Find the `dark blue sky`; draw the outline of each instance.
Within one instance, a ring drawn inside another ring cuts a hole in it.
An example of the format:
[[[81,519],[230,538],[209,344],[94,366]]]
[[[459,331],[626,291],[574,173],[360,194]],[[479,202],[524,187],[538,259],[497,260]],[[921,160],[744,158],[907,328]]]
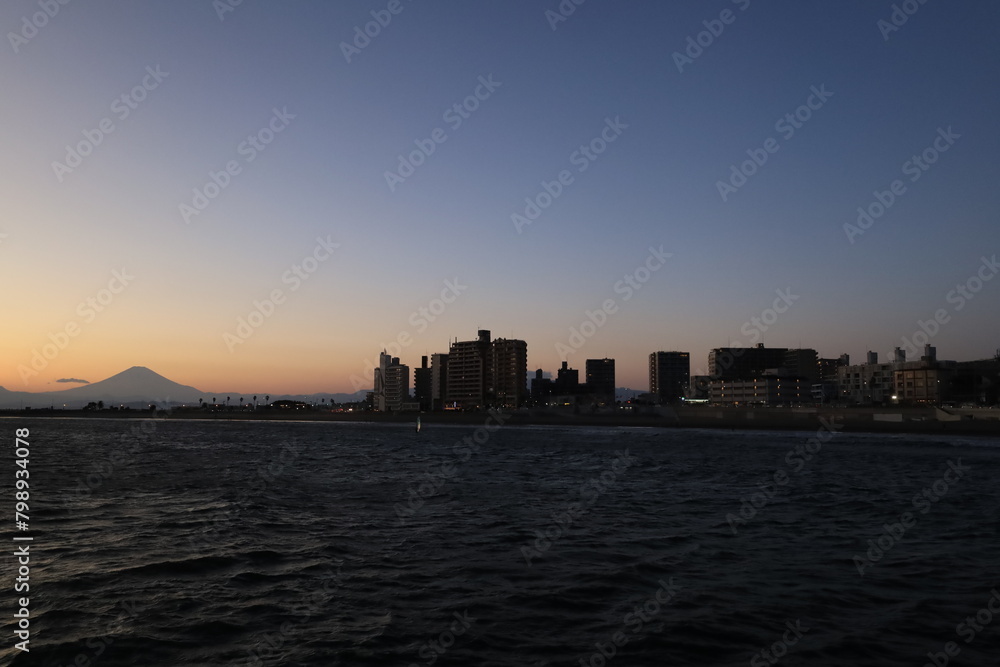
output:
[[[768,345],[816,347],[822,356],[890,351],[942,308],[948,317],[932,338],[943,358],[983,358],[999,347],[1000,280],[987,280],[972,300],[948,297],[1000,249],[997,80],[1000,7],[991,2],[925,3],[885,40],[878,24],[893,14],[892,2],[585,2],[553,30],[545,11],[558,11],[559,2],[400,2],[401,11],[348,63],[341,46],[389,2],[270,2],[247,0],[220,18],[211,0],[168,3],[69,3],[26,40],[8,37],[0,68],[5,83],[2,175],[10,210],[0,228],[4,279],[31,289],[8,299],[21,327],[4,340],[1,385],[19,385],[18,366],[77,314],[76,305],[106,284],[112,269],[129,266],[137,278],[34,382],[91,374],[99,377],[142,364],[188,384],[346,390],[383,345],[405,334],[400,356],[411,364],[480,328],[529,341],[529,368],[554,369],[568,345],[570,365],[583,368],[585,358],[616,356],[621,384],[645,386],[647,353],[659,349],[690,351],[696,372],[712,347],[759,338]],[[390,188],[385,174],[438,129],[445,140],[407,177]],[[680,73],[674,56],[723,12],[731,22]],[[296,288],[282,277],[328,237],[340,247]],[[105,117],[115,126],[71,172],[54,166]],[[844,232],[897,178],[906,190],[861,234]],[[566,170],[562,193],[519,233],[512,219]],[[168,74],[122,119],[111,105],[158,66]],[[915,182],[903,165],[950,128],[952,139]],[[724,202],[719,186],[749,152],[768,157]],[[0,8],[4,32],[20,32],[40,5],[16,0]],[[196,194],[231,160],[239,170],[196,215]],[[831,92],[792,133],[775,123],[809,102],[814,88]],[[277,288],[286,298],[243,337],[237,327]],[[636,290],[625,284],[660,246],[672,256]],[[287,110],[272,143],[257,152],[241,142],[271,124],[274,110]],[[615,306],[603,325],[573,344],[570,333],[610,299]],[[465,288],[432,319],[420,314],[456,278]],[[592,162],[576,151],[600,137],[609,119],[619,130]],[[796,295],[786,311],[770,320],[777,289]],[[477,92],[460,124],[447,110]]]

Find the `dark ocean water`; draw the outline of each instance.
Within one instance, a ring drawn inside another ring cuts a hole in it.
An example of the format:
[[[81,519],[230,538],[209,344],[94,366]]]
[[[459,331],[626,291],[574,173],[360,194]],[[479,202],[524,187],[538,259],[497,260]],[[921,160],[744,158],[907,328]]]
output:
[[[476,428],[427,425],[418,436],[411,427],[373,424],[1,419],[12,440],[15,426],[31,428],[31,653],[13,650],[13,548],[5,548],[2,664],[55,666],[336,665],[922,665],[952,641],[959,652],[950,665],[1000,665],[1000,620],[986,607],[1000,580],[1000,442],[985,439],[876,435],[782,432],[516,427],[477,432],[482,444],[460,444]],[[2,483],[4,497],[12,498],[15,466],[9,457]],[[2,539],[12,546],[13,512],[8,510]]]

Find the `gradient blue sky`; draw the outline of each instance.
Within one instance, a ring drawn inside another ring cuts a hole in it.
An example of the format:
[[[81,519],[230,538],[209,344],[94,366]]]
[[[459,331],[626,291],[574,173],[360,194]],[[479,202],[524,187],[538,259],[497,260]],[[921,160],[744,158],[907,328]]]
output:
[[[410,365],[481,328],[528,341],[529,369],[554,370],[561,359],[555,347],[607,298],[615,298],[619,310],[568,360],[581,369],[586,358],[616,357],[620,386],[646,387],[648,353],[660,349],[690,351],[694,372],[704,368],[709,348],[748,340],[740,329],[787,287],[800,298],[762,336],[766,345],[815,347],[822,356],[885,354],[942,307],[951,318],[932,339],[943,359],[983,358],[999,347],[1000,280],[992,280],[958,312],[946,295],[1000,250],[997,75],[1000,5],[990,2],[927,2],[885,41],[876,22],[892,14],[890,2],[729,2],[586,2],[553,31],[545,13],[559,2],[402,0],[403,10],[348,64],[340,46],[389,2],[245,1],[221,21],[211,0],[166,2],[70,2],[15,53],[8,36],[0,49],[4,148],[0,171],[6,209],[0,227],[0,270],[5,284],[0,383],[9,389],[48,390],[58,377],[98,380],[136,364],[209,391],[281,392],[352,391],[351,375],[371,378],[367,361],[403,331],[414,337],[400,355]],[[177,208],[231,159],[243,169],[205,210],[186,225]],[[565,168],[575,180],[534,223],[517,233],[510,217]],[[439,126],[449,138],[393,193],[383,174]],[[850,243],[843,227],[898,177],[908,190],[870,229]],[[781,148],[724,203],[715,185],[770,136]],[[60,183],[51,166],[106,116],[116,128]],[[915,183],[900,168],[947,126],[962,137]],[[681,73],[672,56],[726,8],[736,19]],[[629,126],[584,173],[571,164],[571,153],[598,135],[609,116]],[[287,298],[242,344],[228,346],[223,337],[275,288]],[[613,287],[660,245],[673,256],[628,302]],[[246,163],[236,147],[267,124],[275,107],[296,117],[252,163]],[[774,123],[806,101],[812,86],[824,86],[834,95],[787,141]],[[490,75],[502,85],[455,131],[442,114]],[[341,246],[295,291],[281,276],[327,236]],[[455,277],[468,288],[425,331],[408,321]],[[149,65],[170,74],[122,121],[111,103],[141,82]],[[91,321],[77,308],[123,267],[135,278]],[[74,321],[81,332],[31,376],[18,369]],[[5,35],[40,9],[36,1],[10,0],[0,10]]]

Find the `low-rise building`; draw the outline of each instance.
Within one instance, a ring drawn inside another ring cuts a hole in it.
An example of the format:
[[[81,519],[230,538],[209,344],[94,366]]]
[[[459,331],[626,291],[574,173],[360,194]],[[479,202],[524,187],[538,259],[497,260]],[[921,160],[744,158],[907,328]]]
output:
[[[952,379],[951,399],[957,403],[977,405],[995,405],[1000,403],[1000,352],[995,359],[960,362],[956,363],[954,375]]]
[[[710,387],[710,401],[716,404],[727,405],[792,405],[812,402],[810,379],[799,377],[785,377],[774,375],[765,375],[749,380],[712,380]]]
[[[894,372],[894,381],[896,402],[903,404],[931,404],[938,405],[951,398],[952,383],[956,368],[955,361],[938,361],[936,357],[936,348],[927,344],[924,349],[924,354],[919,361],[898,363]]]
[[[838,395],[841,401],[859,404],[888,404],[895,394],[895,370],[898,364],[899,354],[905,359],[905,352],[897,348],[897,361],[879,364],[877,352],[868,352],[866,363],[862,364],[840,366],[837,370]]]

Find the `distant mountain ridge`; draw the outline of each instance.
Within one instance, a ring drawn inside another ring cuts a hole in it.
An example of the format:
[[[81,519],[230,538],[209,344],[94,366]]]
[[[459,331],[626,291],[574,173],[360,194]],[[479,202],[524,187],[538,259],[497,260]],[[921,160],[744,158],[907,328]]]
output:
[[[0,386],[0,409],[61,407],[65,404],[67,408],[78,409],[90,402],[102,401],[107,405],[124,405],[139,408],[154,404],[164,407],[182,404],[197,405],[200,398],[209,403],[213,398],[223,404],[228,396],[232,406],[242,397],[245,403],[251,401],[253,394],[233,392],[208,392],[175,382],[145,367],[134,366],[106,379],[83,386],[48,392],[26,392],[10,391]],[[319,402],[323,399],[336,402],[364,400],[365,391],[352,394],[322,393],[307,395],[270,395],[270,400],[298,400]],[[264,403],[266,393],[257,393],[258,403]]]

